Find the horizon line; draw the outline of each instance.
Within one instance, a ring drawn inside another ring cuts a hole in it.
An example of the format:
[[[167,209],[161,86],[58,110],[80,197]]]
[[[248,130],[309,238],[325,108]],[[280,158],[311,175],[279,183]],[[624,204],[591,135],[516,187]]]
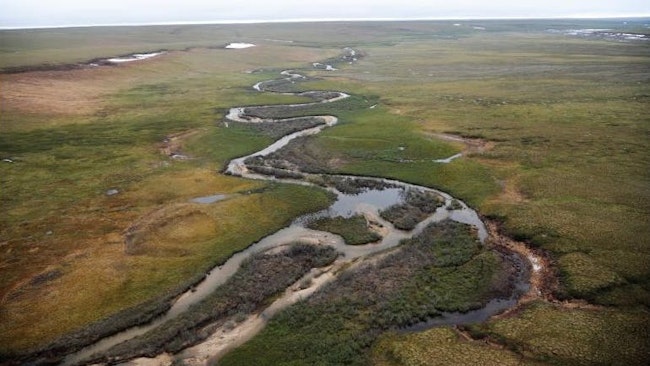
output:
[[[226,25],[249,24],[305,23],[344,22],[379,22],[383,21],[387,22],[410,21],[472,21],[495,20],[569,20],[573,19],[577,20],[638,19],[648,18],[650,21],[650,13],[640,15],[636,14],[620,15],[575,15],[539,17],[521,17],[517,16],[507,17],[433,17],[411,18],[337,18],[299,18],[277,19],[248,19],[226,20],[186,21],[149,22],[127,23],[76,24],[52,25],[18,26],[0,26],[0,30],[24,30],[47,29],[79,28],[100,27],[127,27],[150,26],[185,25]]]

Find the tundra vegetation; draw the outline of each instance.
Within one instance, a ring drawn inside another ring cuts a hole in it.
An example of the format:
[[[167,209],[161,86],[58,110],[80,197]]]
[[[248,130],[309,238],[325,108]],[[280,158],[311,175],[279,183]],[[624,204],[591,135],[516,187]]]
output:
[[[320,218],[311,222],[306,226],[312,229],[325,231],[340,235],[348,245],[357,245],[375,242],[381,239],[380,235],[370,229],[368,221],[363,215],[356,215],[347,218],[345,217],[339,216],[331,218],[329,217]]]
[[[434,213],[436,209],[444,204],[444,199],[434,193],[422,191],[415,189],[408,189],[405,193],[404,203],[394,205],[380,212],[380,216],[391,223],[397,228],[403,230],[412,230],[421,221],[428,216]]]
[[[311,269],[325,266],[333,262],[338,256],[336,250],[331,247],[293,243],[279,253],[259,253],[246,260],[236,274],[204,300],[192,306],[192,308],[171,321],[165,323],[155,330],[128,342],[123,343],[96,357],[96,362],[113,359],[117,360],[137,356],[145,356],[154,357],[163,352],[176,353],[210,335],[212,329],[229,321],[235,322],[261,310],[288,287],[297,281]]]
[[[303,364],[367,364],[369,355],[368,351],[378,335],[387,330],[409,326],[439,315],[443,312],[464,311],[479,308],[494,295],[507,293],[508,281],[500,277],[510,272],[499,267],[511,265],[497,254],[482,247],[467,225],[447,221],[429,226],[417,236],[403,242],[399,248],[372,262],[347,271],[326,287],[303,302],[299,303],[272,319],[259,336],[226,356],[219,363],[225,365],[243,365],[247,364],[266,365],[289,364],[298,360]]]
[[[250,86],[290,67],[311,77],[294,88],[345,92],[353,96],[337,103],[289,111],[279,107],[256,110],[265,116],[336,114],[340,124],[315,136],[295,140],[274,159],[309,172],[381,176],[441,189],[470,204],[508,235],[546,254],[560,282],[549,290],[556,302],[539,299],[504,317],[461,329],[445,328],[402,334],[395,329],[439,311],[472,309],[496,289],[494,283],[483,282],[500,264],[499,255],[478,246],[459,246],[448,265],[406,268],[387,273],[364,266],[274,318],[260,335],[224,359],[227,364],[240,364],[248,357],[298,363],[417,365],[436,359],[467,364],[647,364],[650,359],[649,323],[650,289],[650,165],[648,97],[650,93],[650,40],[568,35],[568,29],[606,28],[618,32],[648,34],[647,20],[613,20],[460,21],[176,26],[0,31],[1,104],[0,125],[0,196],[3,212],[0,218],[0,354],[5,358],[27,353],[121,315],[146,319],[215,264],[289,223],[295,216],[327,207],[332,197],[318,188],[238,179],[218,173],[229,159],[258,150],[292,127],[262,128],[222,122],[228,107],[311,102],[314,98],[255,92]],[[355,278],[369,286],[383,275],[403,293],[401,300],[369,302],[383,291],[363,299],[354,294]],[[115,66],[82,66],[85,61],[163,49],[169,51],[157,58]],[[310,63],[334,58],[347,46],[363,51],[364,57],[352,65],[340,64],[336,72],[313,68]],[[227,199],[207,205],[189,203],[190,198],[226,193]],[[250,41],[258,46],[242,50],[222,49],[231,41]],[[125,234],[136,225],[135,251],[125,250]],[[464,155],[448,164],[434,162],[460,152]],[[468,143],[441,138],[441,133],[464,137]],[[413,250],[412,242],[396,252]]]

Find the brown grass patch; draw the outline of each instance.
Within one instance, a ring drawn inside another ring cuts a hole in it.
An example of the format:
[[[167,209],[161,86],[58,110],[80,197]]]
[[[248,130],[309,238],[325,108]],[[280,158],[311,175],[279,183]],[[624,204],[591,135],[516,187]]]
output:
[[[106,72],[97,70],[74,70],[70,71],[32,72],[6,75],[2,76],[3,91],[0,95],[0,102],[5,112],[18,112],[30,114],[57,115],[90,115],[103,106],[101,96],[106,93],[108,85],[103,84],[102,76]]]
[[[207,240],[215,236],[217,229],[217,222],[204,212],[194,210],[180,217],[175,217],[172,221],[154,229],[148,236],[149,238],[144,245],[145,252],[149,252],[153,251],[162,256],[169,254],[176,256],[182,256],[190,254],[187,243],[197,242]]]
[[[512,177],[501,182],[502,192],[492,200],[499,203],[508,204],[515,204],[524,203],[529,201],[527,197],[517,188],[517,182],[516,178]]]
[[[175,248],[178,242],[206,239],[215,233],[216,225],[206,212],[195,206],[187,203],[163,207],[143,217],[126,230],[124,234],[125,253],[132,255],[165,249]],[[181,255],[184,253],[175,253]]]
[[[154,70],[163,62],[167,61],[163,59],[175,54],[157,56],[157,58],[112,66],[102,66],[68,70],[39,71],[11,74],[2,74],[2,92],[0,96],[0,101],[3,111],[10,112],[17,112],[29,114],[86,116],[94,114],[105,105],[105,96],[148,77],[152,74],[159,74]]]

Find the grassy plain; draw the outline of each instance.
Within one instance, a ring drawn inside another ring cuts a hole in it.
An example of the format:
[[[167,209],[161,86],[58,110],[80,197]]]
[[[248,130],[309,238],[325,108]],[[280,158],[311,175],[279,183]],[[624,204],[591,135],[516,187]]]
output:
[[[319,79],[300,85],[307,89],[344,90],[369,101],[365,107],[337,112],[341,123],[303,144],[301,152],[327,171],[390,177],[442,189],[465,200],[485,215],[502,222],[506,233],[548,252],[560,277],[559,297],[583,299],[605,307],[586,310],[541,304],[473,331],[511,348],[490,348],[469,344],[445,330],[381,338],[376,361],[399,365],[421,364],[423,357],[400,354],[385,361],[383,352],[407,344],[427,353],[434,345],[452,353],[477,354],[473,361],[500,359],[504,364],[522,356],[524,361],[559,363],[643,364],[650,359],[646,328],[650,298],[650,173],[648,96],[650,92],[650,48],[647,43],[566,36],[546,29],[607,28],[649,33],[643,22],[544,20],[535,21],[497,21],[285,24],[111,28],[0,32],[0,68],[77,62],[119,54],[165,49],[180,50],[137,65],[1,75],[0,155],[15,162],[0,164],[2,214],[2,314],[0,346],[6,351],[35,345],[165,290],[190,276],[186,264],[200,269],[216,260],[203,255],[217,251],[223,256],[277,227],[296,214],[324,204],[326,196],[313,203],[314,191],[241,181],[213,174],[227,159],[261,147],[271,139],[244,127],[214,127],[227,106],[293,102],[293,97],[257,94],[248,87],[282,67],[300,67],[335,55],[347,45],[361,50],[366,56],[353,66],[342,66],[338,72],[311,71]],[[231,194],[229,199],[184,217],[186,230],[172,231],[193,249],[164,240],[168,233],[157,233],[161,249],[157,255],[124,256],[121,233],[137,220],[157,212],[187,213],[183,205],[189,198],[216,193]],[[443,142],[433,135],[443,132],[487,140],[492,149],[469,153],[447,165],[432,162],[464,150],[463,144]],[[171,162],[157,152],[164,137],[189,130],[199,131],[185,140],[183,151],[195,159]],[[232,52],[214,48],[230,41],[249,41],[261,47]],[[248,238],[234,235],[245,223],[268,218]],[[84,286],[99,281],[107,284],[95,302]],[[204,230],[223,230],[224,234],[211,241]],[[116,187],[122,193],[107,198],[105,190]],[[224,228],[221,213],[227,212],[232,223]],[[277,216],[270,220],[266,215],[271,207]],[[541,329],[532,340],[530,330]],[[263,73],[245,73],[263,67]]]
[[[492,150],[471,156],[469,160],[487,169],[489,177],[472,175],[464,169],[459,173],[476,178],[484,177],[499,185],[504,194],[510,186],[509,196],[483,188],[478,198],[456,191],[487,215],[500,218],[511,235],[552,252],[558,260],[558,267],[562,274],[564,294],[614,304],[616,299],[606,293],[622,284],[648,283],[650,255],[647,215],[650,207],[647,143],[648,139],[647,88],[649,66],[647,45],[566,38],[541,34],[510,34],[499,37],[486,33],[452,42],[427,42],[399,45],[399,50],[376,49],[375,56],[358,78],[378,92],[383,86],[385,103],[390,110],[417,120],[424,131],[450,132],[497,142]],[[393,69],[394,79],[384,83],[372,79],[373,74],[387,74]],[[431,184],[447,178],[427,177]]]
[[[283,63],[271,64],[267,50],[248,52],[249,63],[241,61],[242,55],[222,50],[200,50],[168,54],[148,63],[69,71],[49,71],[3,75],[1,156],[14,162],[0,165],[2,189],[2,276],[0,291],[3,301],[0,343],[3,353],[36,346],[128,307],[189,284],[211,266],[228,258],[231,254],[288,223],[296,215],[324,207],[330,198],[314,189],[249,182],[217,174],[228,159],[259,149],[271,140],[250,129],[217,127],[227,106],[256,103],[248,89],[256,79],[246,72],[259,67],[297,65],[335,53],[302,48],[291,49]],[[192,159],[176,160],[160,153],[164,138],[190,131],[178,148]],[[134,224],[148,227],[136,255],[125,254],[124,233]],[[205,206],[188,203],[191,198],[216,194],[228,194],[228,200]],[[88,109],[77,109],[76,103],[61,106],[66,97],[88,104]],[[166,226],[147,225],[151,218],[160,219]],[[267,103],[277,102],[277,96],[260,96]],[[105,195],[110,188],[120,191],[114,196]],[[30,84],[34,94],[24,92]],[[83,94],[90,87],[94,93]],[[30,108],[36,102],[41,108]]]
[[[529,359],[522,359],[520,355],[514,352],[496,349],[480,341],[471,341],[463,340],[460,335],[449,328],[433,328],[423,332],[409,334],[387,333],[378,340],[373,348],[372,364],[379,366],[415,365],[448,366],[461,366],[470,365],[474,366],[491,365],[544,365],[544,363],[537,363]]]
[[[346,69],[332,81],[353,92],[382,95],[379,107],[388,112],[382,118],[415,123],[423,139],[431,133],[447,132],[494,142],[493,148],[443,166],[416,160],[426,155],[411,157],[413,164],[386,160],[388,143],[363,146],[364,159],[357,161],[357,147],[363,144],[353,132],[346,135],[344,126],[316,138],[318,155],[338,154],[338,166],[331,169],[353,173],[388,176],[442,188],[468,201],[483,214],[503,222],[503,229],[512,236],[549,252],[560,277],[559,297],[586,299],[591,302],[616,307],[614,318],[609,310],[588,313],[594,323],[578,322],[570,328],[563,319],[582,316],[583,310],[552,307],[545,309],[546,317],[534,325],[547,324],[559,331],[539,334],[540,342],[560,342],[565,353],[551,357],[538,347],[518,347],[519,354],[533,353],[536,359],[558,363],[587,363],[642,364],[650,359],[647,335],[638,329],[629,330],[627,324],[647,324],[650,299],[650,233],[648,223],[650,200],[649,149],[648,80],[650,76],[650,49],[647,44],[575,38],[541,32],[490,32],[492,23],[481,24],[489,30],[454,39],[412,39],[392,45],[363,48],[370,55],[355,68]],[[597,334],[599,351],[585,344],[596,344],[581,336],[563,336],[567,334]],[[507,333],[512,342],[528,343],[525,331]],[[621,346],[629,353],[624,359],[611,358]],[[381,137],[398,145],[393,131]],[[435,343],[438,335],[433,332],[425,349]],[[332,144],[333,137],[350,143]],[[500,353],[506,360],[510,352]],[[379,127],[371,133],[382,134]]]
[[[535,29],[535,24],[517,32],[510,26],[486,22],[480,24],[488,29],[466,32],[475,23],[461,24],[459,33],[451,34],[444,25],[432,26],[429,34],[423,33],[392,44],[369,44],[362,48],[370,57],[329,77],[321,71],[317,74],[325,79],[304,86],[319,89],[339,88],[368,97],[379,95],[382,101],[373,109],[340,113],[343,125],[326,131],[299,149],[308,153],[302,160],[324,162],[329,171],[386,176],[444,189],[468,201],[486,215],[501,219],[511,235],[553,252],[556,256],[563,279],[562,295],[580,297],[604,303],[630,302],[612,289],[625,282],[641,294],[638,283],[647,283],[649,262],[647,213],[649,208],[647,139],[648,133],[647,95],[649,63],[647,42],[623,42],[610,40],[574,38]],[[430,133],[448,132],[493,142],[495,147],[447,165],[432,163],[432,159],[448,156],[459,151],[438,141]],[[415,23],[409,30],[421,32],[421,24]],[[610,29],[621,25],[609,23]]]

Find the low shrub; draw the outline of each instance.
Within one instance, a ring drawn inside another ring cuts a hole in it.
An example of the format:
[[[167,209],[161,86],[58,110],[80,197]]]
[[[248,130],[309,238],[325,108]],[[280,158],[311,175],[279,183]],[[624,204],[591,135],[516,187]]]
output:
[[[380,235],[370,230],[366,218],[361,215],[356,215],[348,218],[339,216],[331,218],[329,217],[321,218],[308,223],[307,227],[311,229],[325,231],[333,233],[342,236],[347,245],[357,245],[375,242],[381,239]]]

